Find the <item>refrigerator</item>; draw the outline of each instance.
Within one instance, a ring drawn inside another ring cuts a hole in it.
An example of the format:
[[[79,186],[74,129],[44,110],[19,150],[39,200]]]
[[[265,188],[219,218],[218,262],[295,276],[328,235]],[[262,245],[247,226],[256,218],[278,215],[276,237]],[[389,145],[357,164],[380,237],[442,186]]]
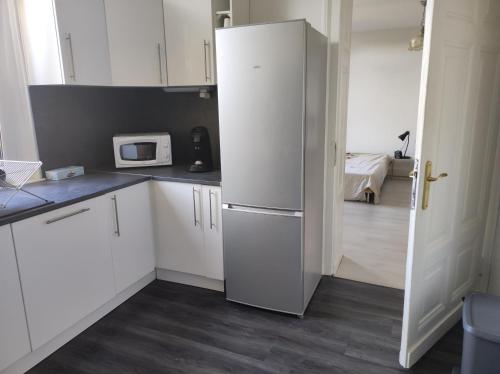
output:
[[[226,298],[231,301],[258,307],[302,316],[321,278],[322,264],[323,210],[327,49],[327,38],[313,28],[304,20],[216,29],[217,67],[222,184],[224,265]]]

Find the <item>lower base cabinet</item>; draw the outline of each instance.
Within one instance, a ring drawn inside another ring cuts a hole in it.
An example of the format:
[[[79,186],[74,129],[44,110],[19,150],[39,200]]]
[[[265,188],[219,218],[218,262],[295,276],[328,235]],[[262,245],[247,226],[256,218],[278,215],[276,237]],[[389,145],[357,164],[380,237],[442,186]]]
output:
[[[0,226],[0,335],[0,372],[31,351],[20,284],[19,279],[14,248],[10,225]]]
[[[212,186],[202,186],[203,218],[204,225],[203,234],[203,242],[205,255],[204,264],[204,275],[209,278],[220,280],[224,280],[223,265],[223,250],[222,227],[222,211],[221,188]]]
[[[223,281],[222,235],[221,216],[221,187],[196,185],[173,182],[154,181],[154,221],[155,227],[157,267],[164,269],[206,277]]]
[[[0,227],[0,325],[0,371],[47,343],[149,274],[157,267],[223,281],[221,187],[155,181],[137,184],[108,194]]]
[[[130,187],[116,191],[107,195],[108,217],[111,217],[111,222],[108,226],[108,231],[112,238],[111,243],[116,289],[117,293],[121,292],[151,272],[155,270],[155,256],[151,199],[150,188],[150,183],[141,183]]]
[[[112,259],[107,225],[103,224],[106,220],[105,197],[99,197],[43,214],[12,224],[28,323],[33,350],[38,348],[98,308],[112,298],[115,294]]]

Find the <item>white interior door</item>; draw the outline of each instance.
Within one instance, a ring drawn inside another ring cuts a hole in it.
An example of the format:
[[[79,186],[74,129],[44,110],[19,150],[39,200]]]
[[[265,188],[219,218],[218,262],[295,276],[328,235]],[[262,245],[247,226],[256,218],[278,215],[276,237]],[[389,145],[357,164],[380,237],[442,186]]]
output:
[[[473,290],[478,280],[478,266],[486,212],[498,124],[497,102],[499,87],[499,45],[492,35],[498,35],[500,7],[498,1],[480,0],[429,0],[427,5],[426,32],[423,56],[421,90],[417,136],[417,148],[416,157],[419,161],[415,206],[411,212],[404,312],[400,362],[405,367],[410,367],[451,327],[460,320],[463,297]],[[425,166],[429,160],[433,164],[432,177],[445,172],[449,175],[430,184],[429,206],[423,209]]]

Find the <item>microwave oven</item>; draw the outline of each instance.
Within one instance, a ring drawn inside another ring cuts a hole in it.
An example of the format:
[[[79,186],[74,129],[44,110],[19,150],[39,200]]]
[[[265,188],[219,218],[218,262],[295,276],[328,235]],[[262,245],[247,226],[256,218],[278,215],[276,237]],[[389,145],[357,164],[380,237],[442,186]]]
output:
[[[169,133],[163,133],[120,134],[116,135],[113,138],[115,162],[116,168],[124,168],[135,167],[172,165],[171,145],[171,141]]]

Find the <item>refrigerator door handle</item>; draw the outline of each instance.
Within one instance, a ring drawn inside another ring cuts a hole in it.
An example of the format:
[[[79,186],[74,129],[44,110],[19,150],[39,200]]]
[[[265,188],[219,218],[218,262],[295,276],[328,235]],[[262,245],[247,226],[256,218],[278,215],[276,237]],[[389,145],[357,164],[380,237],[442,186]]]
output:
[[[293,211],[283,210],[268,208],[258,208],[239,205],[231,204],[222,204],[223,210],[227,210],[240,212],[247,213],[259,214],[272,215],[292,217],[299,217],[299,218],[303,216],[303,212],[299,211]]]

